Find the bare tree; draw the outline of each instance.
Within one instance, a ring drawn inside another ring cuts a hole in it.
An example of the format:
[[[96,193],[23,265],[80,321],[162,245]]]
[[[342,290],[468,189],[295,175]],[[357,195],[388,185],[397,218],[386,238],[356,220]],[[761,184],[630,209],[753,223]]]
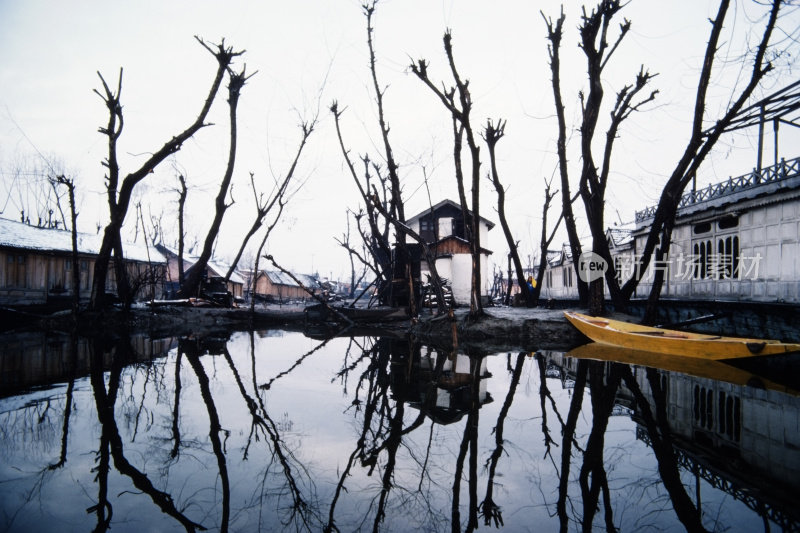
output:
[[[496,126],[489,119],[484,130],[483,137],[488,146],[491,170],[491,179],[498,196],[497,211],[501,226],[509,248],[509,256],[516,270],[517,282],[527,306],[535,305],[534,291],[526,283],[523,266],[519,256],[518,243],[513,237],[505,213],[505,189],[500,181],[496,160],[496,144],[504,135],[505,121],[499,120]],[[511,280],[509,276],[509,290],[511,286]]]
[[[229,279],[238,264],[244,250],[252,236],[263,226],[266,217],[276,208],[280,200],[287,200],[291,194],[290,185],[294,177],[299,160],[311,134],[314,130],[317,122],[316,116],[309,122],[301,123],[302,136],[297,151],[288,171],[282,179],[274,184],[271,194],[265,200],[262,193],[258,193],[254,178],[254,173],[250,172],[250,180],[256,207],[256,215],[252,224],[244,238],[237,253],[224,278]]]
[[[205,239],[203,248],[197,260],[189,271],[179,292],[179,297],[188,297],[196,295],[199,290],[205,271],[206,266],[212,255],[213,248],[219,232],[225,213],[232,203],[227,203],[226,198],[230,192],[230,184],[232,179],[236,157],[237,141],[237,107],[241,90],[247,81],[253,74],[247,76],[244,69],[240,72],[234,72],[229,68],[228,102],[229,106],[230,133],[228,162],[215,202],[215,214]]]
[[[185,212],[185,205],[188,193],[188,190],[185,177],[182,173],[178,175],[180,185],[178,202],[178,261],[178,275],[179,287],[183,285],[184,281],[184,246],[185,232],[184,228]]]
[[[380,297],[383,302],[388,301],[387,297],[391,290],[392,263],[391,258],[391,245],[389,241],[389,223],[386,219],[382,223],[370,199],[374,178],[371,172],[369,157],[365,155],[362,159],[364,166],[364,181],[363,185],[357,173],[349,152],[345,146],[341,130],[341,116],[344,111],[339,109],[337,102],[333,102],[329,109],[333,115],[340,147],[348,169],[357,187],[366,210],[358,219],[360,229],[360,219],[365,216],[369,230],[369,235],[361,234],[373,259],[375,273],[378,279],[377,283]],[[376,178],[386,196],[386,181],[378,174]]]
[[[608,243],[605,237],[604,211],[606,190],[610,171],[613,146],[623,121],[645,104],[653,100],[658,91],[653,91],[646,97],[637,96],[655,76],[641,68],[633,84],[623,86],[617,93],[616,100],[610,115],[610,124],[606,133],[600,164],[596,163],[593,146],[604,95],[602,75],[604,69],[631,27],[631,23],[626,19],[619,27],[619,33],[613,43],[609,43],[609,26],[614,17],[623,7],[621,0],[603,0],[588,15],[584,7],[580,29],[580,46],[587,60],[588,81],[589,89],[587,94],[582,91],[579,95],[582,109],[581,138],[580,146],[582,163],[579,187],[592,237],[592,251],[603,258],[608,264],[612,264]],[[559,119],[559,161],[562,172],[562,187],[570,185],[566,175],[566,150],[561,148],[563,111],[560,93],[558,50],[564,17],[563,10],[560,19],[554,26],[551,20],[546,19],[550,43],[551,69],[553,73],[553,87]],[[597,279],[590,287],[588,304],[590,313],[599,315],[603,310],[604,291],[603,279]],[[624,307],[614,269],[608,268],[606,272],[606,279],[612,299],[619,308]],[[580,251],[573,248],[573,260],[576,265],[580,258]],[[569,193],[567,188],[567,194],[561,196],[564,202],[568,201]]]
[[[224,40],[214,48],[206,44],[202,39],[195,37],[201,45],[213,54],[217,62],[217,70],[209,91],[198,116],[186,129],[171,138],[160,148],[151,154],[141,166],[121,179],[117,155],[117,143],[122,133],[124,121],[121,102],[122,76],[122,68],[120,71],[116,91],[112,90],[98,71],[104,92],[94,90],[103,100],[108,110],[108,121],[106,126],[100,128],[100,132],[108,138],[108,158],[103,162],[107,169],[106,181],[109,221],[105,228],[101,246],[95,263],[90,305],[92,309],[98,309],[106,305],[105,288],[110,260],[113,252],[119,296],[125,300],[129,299],[129,293],[120,232],[126,216],[134,188],[163,161],[181,148],[183,143],[193,136],[200,129],[208,125],[205,121],[225,74],[234,58],[242,54],[225,45]]]
[[[470,230],[469,239],[472,256],[472,274],[470,308],[470,317],[479,317],[483,312],[481,297],[481,271],[480,258],[481,254],[480,233],[480,152],[471,122],[472,101],[469,89],[469,81],[462,79],[456,67],[452,44],[452,34],[448,29],[443,36],[444,48],[455,85],[444,91],[431,81],[428,75],[428,62],[422,58],[409,66],[411,70],[439,99],[453,117],[454,149],[456,176],[465,224],[469,223]],[[461,160],[461,143],[465,134],[471,160],[471,207],[466,206]]]
[[[339,143],[347,165],[366,207],[366,214],[371,233],[370,251],[377,259],[381,274],[380,290],[384,302],[395,304],[400,294],[407,292],[409,315],[416,316],[416,297],[417,289],[411,268],[412,257],[407,246],[407,238],[410,234],[407,229],[399,175],[389,136],[390,129],[385,118],[384,98],[385,90],[381,88],[377,75],[375,50],[373,38],[374,29],[372,23],[377,0],[362,5],[367,21],[367,41],[370,57],[370,71],[376,98],[376,103],[383,147],[382,157],[385,161],[385,168],[378,164],[372,163],[367,155],[362,157],[365,170],[365,183],[361,184],[343,140],[340,124],[342,111],[334,101],[330,108],[335,119]],[[425,252],[435,290],[441,295],[441,283],[435,265],[435,257],[429,255],[430,250],[422,239],[417,239]],[[388,239],[390,224],[396,229],[397,253],[393,257],[391,245]],[[395,266],[403,268],[404,285],[395,287]],[[375,181],[380,185],[384,198],[379,197]],[[378,212],[386,218],[382,226],[377,217]],[[439,304],[444,311],[443,296],[439,296]]]
[[[549,248],[555,236],[557,230],[564,217],[564,212],[562,211],[553,227],[548,235],[548,214],[551,202],[557,195],[559,191],[551,192],[551,181],[545,181],[545,195],[542,213],[542,224],[540,242],[540,254],[535,286],[533,288],[532,300],[534,305],[538,304],[544,279],[545,272],[548,265],[547,257]]]
[[[74,179],[67,178],[64,174],[49,178],[55,192],[58,186],[66,186],[70,211],[70,219],[71,243],[72,247],[70,260],[71,264],[72,308],[73,320],[77,320],[77,315],[79,310],[80,298],[80,277],[78,253],[77,230],[77,220],[78,214],[75,201],[75,188]]]
[[[764,78],[773,68],[772,62],[765,60],[781,9],[784,5],[783,0],[771,0],[769,9],[758,46],[755,50],[748,79],[738,93],[731,96],[727,109],[716,120],[707,118],[707,94],[709,86],[713,84],[712,68],[720,48],[719,44],[730,1],[721,0],[716,17],[710,21],[712,25],[697,89],[691,132],[685,150],[663,188],[640,260],[640,266],[631,278],[622,286],[621,293],[626,300],[630,298],[652,260],[659,264],[669,250],[678,204],[683,193],[702,163],[721,137],[734,122]],[[660,268],[656,270],[644,320],[649,323],[655,320],[656,309],[664,279],[664,271]],[[703,128],[709,122],[713,124],[709,127]]]
[[[583,251],[578,234],[572,203],[572,196],[569,176],[566,146],[567,140],[566,120],[560,81],[560,46],[563,35],[563,24],[566,18],[562,7],[560,16],[555,23],[542,14],[548,29],[548,48],[552,78],[552,86],[556,111],[558,135],[557,140],[557,150],[561,188],[561,198],[562,212],[569,243],[573,258],[578,259]],[[582,305],[588,303],[588,285],[576,275],[579,298]]]

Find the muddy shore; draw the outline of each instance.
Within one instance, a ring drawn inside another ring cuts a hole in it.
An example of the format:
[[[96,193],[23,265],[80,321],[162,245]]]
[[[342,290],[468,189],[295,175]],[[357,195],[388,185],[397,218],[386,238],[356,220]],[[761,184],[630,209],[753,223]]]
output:
[[[311,331],[314,336],[364,334],[390,334],[394,336],[413,336],[416,340],[450,349],[456,347],[466,351],[488,353],[503,351],[533,351],[541,349],[569,349],[587,340],[565,320],[562,310],[493,307],[487,308],[484,316],[476,320],[469,318],[467,309],[457,309],[452,316],[435,316],[427,312],[416,320],[362,321],[346,329],[334,324],[307,321],[302,306],[275,306],[258,308],[254,314],[248,309],[242,308],[144,307],[132,309],[128,314],[112,311],[96,315],[82,313],[78,328],[79,334],[91,336],[130,332],[143,332],[155,337],[174,335],[202,335],[216,332],[252,329],[283,329]],[[38,327],[65,331],[71,329],[72,319],[68,311],[40,319]]]

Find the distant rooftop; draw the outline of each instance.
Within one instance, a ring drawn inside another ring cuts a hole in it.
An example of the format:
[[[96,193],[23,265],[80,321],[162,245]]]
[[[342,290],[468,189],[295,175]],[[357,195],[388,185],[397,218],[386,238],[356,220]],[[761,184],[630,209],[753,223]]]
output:
[[[750,173],[715,184],[711,184],[704,188],[686,193],[681,198],[678,205],[678,215],[684,215],[693,212],[772,193],[782,189],[800,187],[800,157],[786,161],[782,159],[780,163],[759,170],[755,169]],[[635,220],[637,224],[644,223],[653,217],[657,206],[651,206],[635,213]]]
[[[411,223],[418,219],[429,216],[432,212],[435,213],[441,210],[449,208],[457,210],[459,213],[461,210],[461,204],[449,199],[445,199],[412,217],[406,220],[407,223]],[[479,219],[485,223],[490,231],[495,225],[492,221],[491,221],[480,215]],[[471,216],[472,212],[468,210],[468,214]]]
[[[632,234],[633,228],[627,227],[610,227],[606,230],[607,239],[612,247],[623,247],[633,242],[633,238]]]
[[[265,270],[264,272],[273,284],[294,287],[299,287],[298,283],[290,276],[284,272],[273,270]],[[303,274],[294,274],[295,277],[308,288],[315,288],[318,284],[317,280],[312,276]]]
[[[12,220],[0,218],[0,248],[7,248],[42,251],[47,252],[72,253],[71,231],[62,229],[44,228]],[[166,261],[162,254],[158,252],[154,246],[148,247],[142,244],[125,242],[123,246],[125,258],[133,261],[162,263]],[[80,254],[98,255],[101,246],[103,234],[77,233],[77,247]]]
[[[212,257],[207,261],[206,266],[212,274],[221,277],[225,277],[230,265],[218,259]],[[187,271],[199,260],[199,256],[184,252],[183,256],[184,260],[184,270]],[[176,257],[179,255],[177,250],[160,242],[157,246],[161,251],[171,257]],[[228,280],[234,283],[245,284],[244,278],[234,270]]]

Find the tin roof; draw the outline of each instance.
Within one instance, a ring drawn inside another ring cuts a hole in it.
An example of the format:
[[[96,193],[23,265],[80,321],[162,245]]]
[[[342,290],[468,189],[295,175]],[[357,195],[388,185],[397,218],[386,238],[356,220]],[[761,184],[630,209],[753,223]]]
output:
[[[440,210],[449,208],[457,210],[460,212],[461,208],[460,203],[448,199],[444,199],[430,208],[425,210],[410,218],[405,222],[410,223],[416,220],[431,214],[431,212],[435,213]],[[486,224],[488,229],[491,230],[495,225],[493,222],[480,215],[479,219]],[[468,215],[472,212],[468,210]]]
[[[72,253],[72,240],[71,231],[60,229],[39,227],[7,219],[0,218],[0,247],[47,252]],[[142,262],[151,262],[162,263],[166,261],[165,257],[153,246],[148,247],[139,243],[122,243],[126,259]],[[103,235],[97,234],[77,233],[77,246],[79,254],[98,255],[101,246]]]
[[[295,287],[301,286],[290,276],[280,271],[272,270],[269,271],[265,270],[264,272],[273,284]],[[301,274],[293,274],[306,288],[315,288],[319,285],[316,279],[309,275]]]

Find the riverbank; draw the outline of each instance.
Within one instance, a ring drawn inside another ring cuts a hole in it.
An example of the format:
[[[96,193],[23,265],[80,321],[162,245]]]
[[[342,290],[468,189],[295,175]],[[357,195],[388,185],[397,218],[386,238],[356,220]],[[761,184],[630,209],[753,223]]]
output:
[[[501,351],[534,351],[540,349],[561,349],[566,350],[585,342],[585,338],[567,322],[561,310],[497,307],[487,308],[483,316],[477,319],[470,319],[467,308],[454,310],[453,315],[435,316],[427,310],[418,319],[362,320],[351,326],[309,319],[303,305],[261,305],[252,314],[249,308],[183,307],[179,306],[135,307],[126,313],[115,309],[96,314],[87,312],[81,314],[78,323],[78,333],[87,336],[114,336],[125,333],[145,333],[153,337],[199,335],[223,331],[254,329],[283,329],[312,331],[313,336],[351,335],[356,328],[360,333],[372,331],[402,336],[409,335],[420,341],[449,349],[458,348],[475,353],[491,353]],[[68,332],[74,326],[70,312],[60,312],[28,323],[27,327]]]
[[[346,314],[350,313],[356,324],[345,327],[343,320],[331,313],[321,313],[318,305],[311,308],[299,303],[286,305],[258,305],[253,313],[248,307],[232,308],[178,306],[137,306],[127,313],[115,308],[99,313],[82,312],[78,322],[78,333],[85,336],[113,336],[126,333],[145,333],[153,337],[200,335],[225,331],[280,328],[310,332],[315,338],[374,331],[377,336],[387,333],[397,336],[411,335],[417,340],[449,349],[457,348],[474,353],[494,353],[502,351],[568,350],[587,340],[565,320],[562,309],[499,307],[486,307],[483,317],[471,319],[466,308],[455,309],[452,315],[435,315],[427,308],[417,319],[398,318],[398,312],[387,314],[386,310],[338,308]],[[692,325],[689,329],[719,335],[772,338],[794,341],[800,331],[797,326],[798,308],[762,309],[751,306],[724,306],[726,313],[720,313],[720,307],[699,307],[672,302],[664,305],[662,323],[674,323],[713,313],[719,314],[714,320]],[[22,313],[23,329],[42,329],[69,332],[74,326],[69,310],[45,316]],[[610,313],[613,318],[634,322],[639,320],[633,305],[632,314]]]
[[[468,309],[456,309],[452,315],[435,316],[428,309],[416,320],[385,320],[380,318],[359,320],[356,325],[345,328],[339,324],[309,319],[302,304],[290,305],[273,305],[260,306],[253,312],[248,308],[189,307],[181,306],[135,307],[128,312],[117,309],[110,309],[100,313],[81,312],[77,325],[78,333],[87,336],[113,336],[126,333],[145,333],[153,337],[196,335],[225,331],[252,329],[273,329],[312,330],[319,335],[351,334],[355,328],[362,332],[372,330],[389,331],[396,335],[412,335],[421,341],[451,349],[455,347],[479,352],[516,351],[534,351],[538,349],[568,349],[586,341],[566,320],[561,310],[496,307],[487,308],[485,314],[477,320],[469,317]],[[74,322],[69,310],[44,316],[26,315],[22,329],[40,329],[71,332]]]

